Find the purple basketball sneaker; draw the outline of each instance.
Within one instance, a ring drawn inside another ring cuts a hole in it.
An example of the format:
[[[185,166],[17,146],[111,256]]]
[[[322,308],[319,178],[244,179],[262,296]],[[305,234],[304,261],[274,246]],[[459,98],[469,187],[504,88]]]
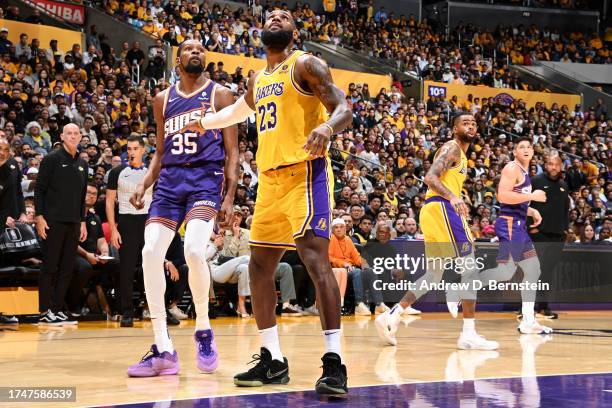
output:
[[[216,344],[214,340],[213,330],[209,329],[205,330],[196,331],[194,336],[196,343],[196,349],[197,365],[198,369],[205,373],[211,373],[215,371],[218,365],[218,353]]]
[[[172,354],[166,351],[160,354],[155,344],[153,344],[150,349],[140,362],[129,367],[127,372],[129,377],[150,377],[164,375],[174,375],[178,374],[180,367],[176,350]]]

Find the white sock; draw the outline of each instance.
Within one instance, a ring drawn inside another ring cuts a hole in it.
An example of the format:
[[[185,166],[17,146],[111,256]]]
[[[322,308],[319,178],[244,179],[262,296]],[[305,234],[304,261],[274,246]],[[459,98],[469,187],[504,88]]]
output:
[[[333,330],[324,330],[323,333],[325,340],[326,353],[329,352],[336,353],[342,360],[341,349],[341,329],[335,329]]]
[[[474,334],[476,333],[475,328],[475,319],[473,318],[463,318],[463,334],[470,335]]]
[[[145,242],[142,253],[143,263],[143,276],[147,302],[151,316],[156,344],[160,353],[164,351],[168,351],[172,353],[174,349],[168,333],[166,322],[165,296],[166,284],[163,268],[163,263],[166,252],[175,234],[174,231],[158,223],[152,223],[146,226],[144,234]]]
[[[174,352],[174,347],[169,335],[166,322],[166,317],[162,318],[152,318],[151,321],[153,326],[155,341],[159,352],[162,353],[165,351],[172,353]]]
[[[345,306],[344,305],[344,299],[345,298],[341,297],[341,307]]]
[[[290,302],[283,302],[282,307],[284,309],[289,307],[290,306]]]
[[[277,326],[275,326],[265,329],[259,331],[261,339],[262,347],[266,348],[271,354],[273,360],[277,360],[283,362],[284,357],[281,351],[280,346],[278,335]]]
[[[398,303],[394,305],[389,312],[390,315],[400,315],[405,309]]]
[[[522,302],[522,308],[523,320],[527,323],[533,323],[535,320],[534,308],[535,302]]]
[[[210,240],[214,224],[214,220],[206,221],[194,218],[189,221],[186,228],[184,246],[185,259],[189,269],[188,279],[192,295],[197,316],[195,326],[195,331],[212,329],[211,327],[208,315],[209,295],[211,280],[209,268],[205,258],[206,243]]]

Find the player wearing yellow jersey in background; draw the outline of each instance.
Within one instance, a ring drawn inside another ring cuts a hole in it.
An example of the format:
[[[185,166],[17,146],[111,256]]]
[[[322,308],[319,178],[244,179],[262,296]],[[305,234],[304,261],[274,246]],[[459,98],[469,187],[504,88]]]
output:
[[[476,272],[476,263],[474,259],[471,234],[466,218],[469,213],[469,209],[460,196],[467,173],[467,162],[466,153],[476,134],[476,122],[472,114],[459,114],[452,119],[454,139],[445,143],[436,154],[433,162],[424,180],[428,187],[425,203],[420,212],[420,220],[425,242],[425,254],[428,261],[426,272],[414,285],[416,290],[407,292],[399,303],[390,310],[378,316],[375,322],[378,333],[382,340],[391,345],[397,345],[395,334],[398,328],[401,313],[427,292],[421,285],[440,282],[444,271],[443,264],[432,259],[464,258],[460,264],[464,266],[462,281],[470,284]],[[492,350],[498,348],[497,342],[487,340],[476,333],[474,320],[476,300],[476,292],[471,288],[457,295],[462,299],[463,317],[463,329],[456,346],[461,349],[471,349]],[[458,307],[458,302],[447,302],[451,313],[456,318]]]
[[[291,13],[276,9],[269,16],[264,26],[262,37],[267,53],[267,68],[249,78],[247,93],[231,106],[188,125],[187,129],[196,130],[221,128],[246,120],[255,110],[258,135],[257,161],[259,169],[259,188],[251,230],[251,254],[249,268],[253,307],[262,342],[260,355],[255,358],[257,364],[247,372],[236,375],[233,382],[240,386],[260,386],[266,384],[283,384],[289,381],[288,364],[280,349],[276,324],[275,308],[277,303],[274,278],[276,266],[287,248],[297,250],[315,285],[327,352],[323,357],[323,373],[316,384],[316,392],[326,395],[343,395],[347,393],[347,377],[340,350],[340,293],[328,259],[332,203],[333,177],[327,151],[332,134],[341,131],[351,123],[352,116],[341,90],[336,87],[326,64],[318,58],[299,51],[291,51],[297,31]]]

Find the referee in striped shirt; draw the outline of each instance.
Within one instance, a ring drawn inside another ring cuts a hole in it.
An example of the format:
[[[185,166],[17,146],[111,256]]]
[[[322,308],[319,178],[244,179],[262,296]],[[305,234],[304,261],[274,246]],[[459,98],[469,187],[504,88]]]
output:
[[[139,136],[129,136],[127,144],[128,165],[123,164],[112,169],[109,174],[106,195],[106,212],[111,234],[111,244],[119,249],[119,268],[120,272],[119,287],[121,322],[121,327],[133,327],[134,306],[132,298],[133,294],[134,270],[138,263],[144,244],[144,231],[148,213],[152,198],[152,187],[147,191],[144,197],[145,206],[141,209],[137,209],[128,201],[148,171],[144,164],[145,145],[143,139]],[[117,198],[119,206],[118,217],[115,217],[115,204]]]

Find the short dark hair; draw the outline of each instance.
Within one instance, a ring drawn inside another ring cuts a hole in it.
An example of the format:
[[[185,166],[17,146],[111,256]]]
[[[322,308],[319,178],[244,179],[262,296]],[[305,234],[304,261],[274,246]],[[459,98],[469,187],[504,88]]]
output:
[[[527,136],[522,136],[520,137],[514,141],[515,143],[514,148],[515,148],[522,142],[527,142],[531,145],[533,145],[533,142],[531,138]]]
[[[374,221],[372,217],[368,215],[363,216],[359,222],[360,223],[366,220],[368,220],[373,223],[373,221]]]
[[[143,148],[145,145],[144,141],[142,137],[138,135],[132,135],[127,138],[127,142],[138,142]]]
[[[458,121],[463,116],[473,116],[472,114],[464,111],[460,111],[452,117],[451,122],[452,126],[456,126]]]

